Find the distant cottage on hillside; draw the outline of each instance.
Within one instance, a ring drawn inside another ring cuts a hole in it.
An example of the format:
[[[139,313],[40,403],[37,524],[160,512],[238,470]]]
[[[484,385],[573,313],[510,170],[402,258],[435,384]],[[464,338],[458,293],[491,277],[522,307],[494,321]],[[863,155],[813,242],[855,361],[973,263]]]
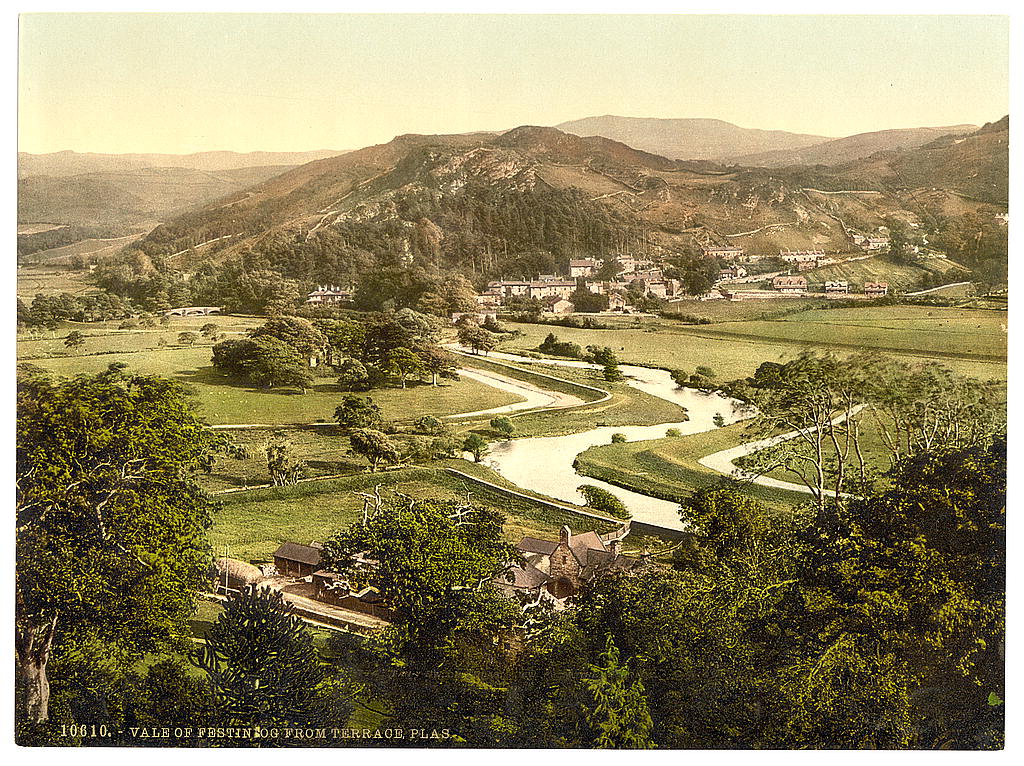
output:
[[[305,303],[316,305],[341,303],[351,300],[353,293],[352,288],[343,288],[331,285],[318,286],[318,287],[307,295]]]
[[[847,294],[849,291],[849,285],[848,281],[842,280],[836,281],[826,281],[824,284],[824,289],[826,294]]]
[[[870,297],[879,297],[887,295],[888,289],[888,282],[864,282],[864,294]]]

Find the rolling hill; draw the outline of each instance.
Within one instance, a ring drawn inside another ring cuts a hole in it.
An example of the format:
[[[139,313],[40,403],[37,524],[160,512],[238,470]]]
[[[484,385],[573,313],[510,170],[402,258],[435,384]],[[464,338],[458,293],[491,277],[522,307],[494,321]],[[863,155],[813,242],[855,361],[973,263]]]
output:
[[[782,167],[792,165],[837,165],[868,157],[876,152],[920,147],[946,135],[960,135],[979,130],[977,125],[957,125],[947,127],[900,129],[863,133],[794,149],[784,149],[756,154],[741,155],[730,158],[729,162],[741,165],[767,167]]]
[[[997,123],[969,135],[939,140],[918,148],[885,152],[832,167],[749,168],[673,160],[604,137],[581,137],[552,128],[523,126],[498,135],[400,136],[390,142],[302,165],[167,222],[137,244],[147,253],[202,260],[201,242],[220,241],[217,259],[258,254],[257,262],[301,280],[340,279],[390,264],[454,269],[479,280],[487,276],[521,276],[540,268],[530,254],[546,252],[558,263],[582,255],[604,255],[625,250],[670,253],[692,252],[702,243],[738,244],[752,252],[771,253],[781,248],[816,248],[839,252],[852,252],[851,230],[871,231],[895,218],[914,225],[967,214],[990,218],[1005,208],[1008,127]]]

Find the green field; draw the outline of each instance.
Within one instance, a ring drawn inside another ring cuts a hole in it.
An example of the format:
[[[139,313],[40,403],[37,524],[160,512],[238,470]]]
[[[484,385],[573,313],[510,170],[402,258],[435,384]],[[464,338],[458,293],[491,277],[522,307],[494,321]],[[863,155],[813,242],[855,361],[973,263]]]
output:
[[[644,321],[643,327],[617,330],[588,330],[516,324],[523,335],[502,344],[502,350],[518,352],[535,349],[549,332],[554,332],[560,340],[586,345],[611,346],[622,362],[691,371],[698,365],[711,366],[722,380],[751,375],[761,362],[789,359],[806,348],[831,349],[844,353],[879,352],[909,361],[936,359],[957,371],[985,379],[1006,377],[1006,312],[925,306],[871,306],[859,308],[808,310],[790,313],[773,320],[723,321],[708,325],[686,325],[661,319]]]
[[[18,340],[18,358],[60,375],[101,372],[111,363],[122,362],[138,373],[161,375],[193,385],[202,414],[210,424],[295,424],[330,421],[343,394],[331,378],[319,378],[313,389],[304,395],[292,389],[267,390],[237,384],[221,375],[211,364],[211,344],[207,341],[189,347],[176,345],[178,332],[196,329],[207,321],[213,320],[227,333],[242,333],[251,323],[230,317],[203,318],[172,322],[169,329],[112,332],[109,328],[84,330],[86,344],[80,355],[67,352],[62,339],[68,330],[58,331],[54,338]],[[442,415],[486,409],[521,401],[520,397],[468,379],[445,381],[437,386],[415,385],[407,389],[393,388],[375,390],[370,394],[389,420],[409,420],[427,414]],[[163,348],[157,346],[161,335],[173,344]]]
[[[665,312],[669,318],[673,315],[690,316],[706,319],[712,322],[725,322],[762,319],[772,319],[827,304],[829,299],[823,298],[788,298],[784,300],[748,300],[744,301],[714,300],[701,301],[694,298],[670,302]]]
[[[222,505],[215,515],[211,541],[218,556],[228,550],[231,557],[254,561],[268,561],[280,543],[287,540],[303,543],[321,541],[360,518],[363,502],[357,492],[372,492],[378,484],[383,490],[394,489],[419,499],[464,499],[469,496],[473,501],[502,511],[508,518],[504,530],[508,541],[517,542],[524,535],[539,535],[554,539],[562,524],[569,524],[575,532],[596,529],[607,532],[614,525],[511,497],[434,468],[409,468],[373,474],[363,473],[341,478],[304,483],[295,486],[246,491],[217,496]],[[451,463],[465,473],[481,476],[503,486],[510,486],[490,470],[479,466],[469,466],[460,461]],[[641,544],[642,540],[630,539],[631,546]]]
[[[592,447],[579,455],[576,466],[579,473],[639,492],[674,501],[681,501],[696,490],[722,485],[728,478],[696,462],[702,457],[734,446],[750,439],[746,423],[738,423],[712,431],[683,436]],[[808,502],[810,495],[744,483],[744,491],[771,507],[783,509]]]
[[[80,295],[91,293],[100,293],[99,289],[87,281],[88,272],[84,270],[73,270],[55,266],[19,266],[17,273],[17,296],[29,303],[36,294],[51,295],[65,293]]]

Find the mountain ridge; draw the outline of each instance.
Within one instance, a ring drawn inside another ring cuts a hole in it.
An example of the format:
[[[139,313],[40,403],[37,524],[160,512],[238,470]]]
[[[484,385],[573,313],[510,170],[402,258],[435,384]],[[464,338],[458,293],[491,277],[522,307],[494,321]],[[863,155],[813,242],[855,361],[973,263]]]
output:
[[[727,121],[710,118],[651,118],[605,115],[568,121],[555,125],[556,129],[582,136],[600,135],[670,159],[723,160],[733,156],[782,149],[792,149],[828,141],[831,137],[741,127]]]

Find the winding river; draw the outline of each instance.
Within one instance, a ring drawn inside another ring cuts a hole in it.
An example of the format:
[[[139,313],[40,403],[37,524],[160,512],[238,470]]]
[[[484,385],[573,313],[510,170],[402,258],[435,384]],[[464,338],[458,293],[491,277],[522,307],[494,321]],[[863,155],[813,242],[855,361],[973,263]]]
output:
[[[609,444],[614,433],[623,433],[628,441],[639,441],[664,437],[668,428],[676,428],[684,435],[715,429],[714,416],[720,413],[727,424],[742,419],[744,415],[734,410],[733,401],[718,394],[710,394],[687,388],[679,389],[673,381],[668,371],[628,365],[619,365],[629,385],[646,393],[674,403],[686,409],[689,420],[645,426],[601,426],[582,432],[562,436],[523,438],[490,443],[490,456],[485,462],[511,481],[524,488],[573,503],[584,504],[584,499],[575,488],[584,483],[603,488],[620,498],[629,509],[635,519],[672,528],[682,528],[677,503],[648,496],[577,474],[573,466],[576,456],[590,447]],[[501,352],[492,352],[489,357],[515,362],[582,368],[599,369],[598,365],[579,361],[529,358]]]

